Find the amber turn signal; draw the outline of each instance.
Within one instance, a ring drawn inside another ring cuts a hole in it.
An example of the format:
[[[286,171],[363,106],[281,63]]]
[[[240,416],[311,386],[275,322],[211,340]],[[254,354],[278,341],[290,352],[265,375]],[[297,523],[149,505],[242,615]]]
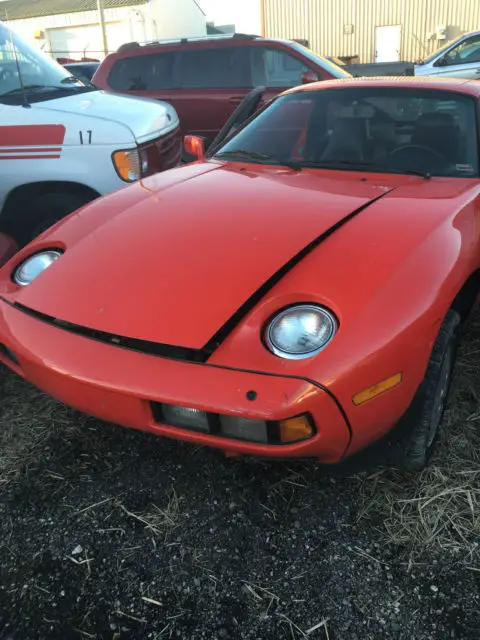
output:
[[[396,373],[396,374],[375,384],[353,396],[352,400],[354,405],[359,406],[397,386],[402,382],[402,373]]]
[[[314,428],[308,416],[304,415],[296,417],[278,422],[279,429],[280,441],[283,443],[290,443],[307,439],[314,435]]]
[[[118,151],[113,154],[112,159],[117,172],[121,179],[127,182],[135,182],[141,178],[141,169],[140,156],[138,150],[132,150],[128,151]]]

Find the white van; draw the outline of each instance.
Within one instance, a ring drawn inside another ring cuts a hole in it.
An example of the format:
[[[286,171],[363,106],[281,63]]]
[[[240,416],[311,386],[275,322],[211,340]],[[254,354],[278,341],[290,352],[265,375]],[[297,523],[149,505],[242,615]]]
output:
[[[0,230],[9,233],[22,245],[56,221],[97,197],[108,193],[148,175],[176,166],[181,158],[181,138],[177,113],[171,105],[159,101],[107,93],[72,76],[67,70],[27,43],[8,27],[0,22]]]
[[[433,53],[423,61],[415,65],[415,76],[422,76],[456,77],[474,79],[480,79],[480,32],[471,32],[449,42]]]

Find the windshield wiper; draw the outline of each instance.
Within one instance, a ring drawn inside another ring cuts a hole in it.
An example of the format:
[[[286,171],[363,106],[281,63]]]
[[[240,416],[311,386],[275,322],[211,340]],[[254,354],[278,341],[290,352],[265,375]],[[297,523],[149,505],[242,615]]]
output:
[[[394,168],[365,161],[333,160],[324,160],[322,161],[305,163],[304,166],[308,166],[310,168],[348,168],[360,170],[369,170],[381,173],[391,173],[407,175],[413,175],[429,179],[431,178],[431,174],[427,172],[422,172],[411,169]]]
[[[237,157],[260,161],[261,162],[284,166],[296,171],[301,171],[302,167],[291,161],[274,157],[270,155],[258,152],[245,150],[228,151],[216,153],[213,157],[218,158],[233,158]]]
[[[9,96],[24,93],[33,92],[41,90],[52,91],[74,91],[86,89],[90,89],[90,87],[83,85],[78,87],[74,86],[46,85],[35,84],[30,85],[26,85],[25,87],[19,87],[4,93],[0,93],[0,97]]]
[[[60,84],[64,85],[77,83],[82,82],[80,79],[73,75],[63,78],[60,82]]]

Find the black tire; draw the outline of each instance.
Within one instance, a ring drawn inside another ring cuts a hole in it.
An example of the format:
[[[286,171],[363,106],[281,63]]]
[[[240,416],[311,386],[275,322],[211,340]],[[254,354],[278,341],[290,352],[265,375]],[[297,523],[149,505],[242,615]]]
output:
[[[447,403],[452,379],[458,341],[460,322],[460,316],[456,311],[450,310],[447,314],[438,334],[427,369],[425,377],[417,393],[410,409],[408,433],[402,448],[402,466],[408,469],[418,471],[424,468],[430,460],[439,436],[440,427]]]
[[[32,202],[25,202],[19,210],[14,212],[12,217],[11,232],[12,237],[16,240],[20,247],[26,245],[41,233],[57,222],[86,204],[93,199],[87,194],[80,194],[65,192],[53,192],[44,194],[34,198]]]

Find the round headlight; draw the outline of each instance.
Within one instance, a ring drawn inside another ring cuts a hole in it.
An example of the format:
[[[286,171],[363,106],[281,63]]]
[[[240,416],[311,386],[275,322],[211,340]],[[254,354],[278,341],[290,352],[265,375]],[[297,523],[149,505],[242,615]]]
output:
[[[27,259],[14,271],[13,278],[15,283],[21,286],[25,286],[29,284],[63,254],[62,252],[54,250],[48,250],[34,255]]]
[[[337,326],[334,316],[324,308],[314,305],[298,305],[287,309],[279,313],[270,323],[267,328],[265,337],[268,347],[275,355],[289,359],[301,359],[311,357],[317,354],[331,341],[335,334]]]

